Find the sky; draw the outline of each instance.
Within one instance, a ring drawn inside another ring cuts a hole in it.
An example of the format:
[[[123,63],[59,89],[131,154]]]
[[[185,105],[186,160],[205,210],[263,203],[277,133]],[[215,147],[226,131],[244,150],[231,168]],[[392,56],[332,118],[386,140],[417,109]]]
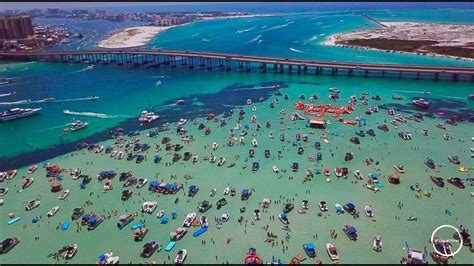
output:
[[[260,5],[264,11],[268,6],[274,9],[280,9],[283,11],[286,9],[299,9],[302,11],[309,11],[321,9],[338,9],[351,7],[352,8],[415,8],[431,8],[453,7],[468,8],[474,8],[474,3],[464,2],[465,3],[453,2],[380,2],[324,2],[320,3],[316,2],[298,2],[279,2],[275,3],[267,2],[211,2],[0,2],[0,10],[16,9],[25,10],[36,8],[51,8],[74,9],[80,8],[87,9],[106,9],[117,7],[133,7],[140,8],[153,7],[153,9],[180,10],[190,10],[195,9],[196,11],[207,10],[220,10],[227,11],[231,10],[240,11],[245,11],[248,9],[254,9]]]

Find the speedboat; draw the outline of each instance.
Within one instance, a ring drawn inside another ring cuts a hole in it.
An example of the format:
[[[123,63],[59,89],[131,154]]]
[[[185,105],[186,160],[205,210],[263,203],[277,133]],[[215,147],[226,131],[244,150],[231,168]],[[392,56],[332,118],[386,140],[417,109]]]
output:
[[[7,238],[1,242],[0,250],[0,254],[5,254],[7,253],[15,247],[20,241],[21,240],[17,237],[10,237],[12,238]]]
[[[78,246],[77,244],[73,244],[66,247],[64,253],[63,253],[65,258],[68,259],[72,259],[77,252]]]
[[[464,189],[465,187],[464,183],[462,179],[458,177],[452,177],[448,179],[447,178],[447,182],[459,188]]]
[[[196,217],[196,213],[189,213],[186,217],[183,223],[183,226],[186,227],[190,227],[193,222],[194,221]]]
[[[280,170],[277,166],[273,166],[272,168],[273,172],[278,173],[280,172]]]
[[[208,226],[208,221],[206,216],[201,216],[200,219],[200,223],[202,228],[207,228]]]
[[[365,206],[364,208],[366,215],[370,218],[374,216],[372,207],[370,206]]]
[[[460,164],[460,161],[458,156],[456,155],[448,155],[448,157],[449,161],[453,163],[454,164]]]
[[[337,177],[341,177],[343,175],[342,170],[342,168],[336,167],[334,170],[334,172]]]
[[[373,239],[373,249],[377,252],[381,252],[382,250],[382,239],[380,235],[376,235]]]
[[[120,257],[118,256],[113,256],[113,252],[111,251],[108,252],[99,256],[97,262],[98,265],[103,265],[118,264]]]
[[[141,241],[145,237],[149,230],[145,225],[142,225],[142,226],[134,230],[134,240],[137,241]]]
[[[319,202],[319,207],[322,212],[324,212],[328,211],[327,205],[326,201],[323,200]]]
[[[416,106],[422,108],[428,108],[430,103],[429,102],[429,101],[423,98],[417,98],[419,99],[415,99],[411,102]]]
[[[22,189],[26,189],[28,187],[34,182],[34,178],[26,178],[21,181],[22,187]]]
[[[339,261],[339,256],[336,247],[330,243],[327,243],[326,245],[326,249],[330,258],[333,262],[335,262]]]
[[[216,194],[217,190],[216,189],[212,189],[210,192],[210,197],[212,197]]]
[[[292,209],[293,211],[294,205],[293,203],[292,203],[287,203],[287,205],[286,203],[283,211],[285,213],[289,213]]]
[[[149,123],[150,123],[158,119],[159,119],[160,116],[155,114],[154,112],[150,112],[145,110],[146,111],[143,111],[138,119],[140,122]]]
[[[147,202],[144,202],[142,205],[141,211],[145,213],[147,213],[151,214],[156,209],[157,205],[157,201],[151,201]]]
[[[355,170],[354,173],[355,177],[360,180],[362,180],[364,178],[363,175],[360,170]]]
[[[36,165],[32,165],[28,167],[27,173],[30,174],[34,173],[38,168],[38,166]]]
[[[16,176],[17,172],[17,170],[8,170],[5,175],[4,173],[3,176],[5,176],[7,180],[11,180]]]
[[[105,181],[103,187],[105,192],[106,191],[111,190],[113,188],[112,183],[110,180],[107,180]]]
[[[80,218],[84,213],[85,212],[84,208],[80,207],[74,209],[72,214],[71,217],[72,220],[76,220]]]
[[[223,195],[228,195],[230,192],[230,188],[228,187],[226,187],[223,192]]]
[[[172,241],[176,241],[180,239],[187,233],[187,229],[183,227],[180,227],[170,233],[170,238]]]
[[[183,264],[184,260],[185,261],[187,254],[187,250],[185,249],[183,249],[179,251],[178,252],[175,258],[175,263],[178,264]]]
[[[225,162],[225,158],[224,157],[220,157],[218,161],[217,166],[222,166]]]
[[[187,120],[188,119],[181,118],[177,123],[178,126],[182,126],[186,124]]]
[[[425,160],[425,165],[430,168],[433,169],[437,168],[436,167],[436,165],[434,161],[435,160],[433,160],[429,158],[427,158],[426,162]]]
[[[7,194],[9,190],[8,188],[0,188],[0,196],[3,196]]]
[[[279,214],[279,220],[285,225],[289,225],[289,221],[287,216],[286,213],[283,213]]]
[[[53,207],[49,212],[48,210],[47,216],[50,217],[54,216],[58,211],[59,210],[59,206],[57,206]]]
[[[221,222],[227,222],[229,220],[230,216],[228,213],[224,213],[224,215],[223,213],[219,219]]]
[[[138,188],[140,188],[144,186],[148,181],[148,179],[144,178],[146,179],[138,179],[136,186]]]
[[[34,200],[30,201],[25,207],[25,210],[28,211],[29,211],[39,206],[40,205],[40,201],[38,200]]]
[[[205,212],[211,208],[213,204],[208,201],[202,201],[198,206],[198,210],[201,212]]]
[[[403,173],[401,174],[405,173],[405,169],[403,165],[399,164],[396,164],[392,166],[398,171],[396,172]]]

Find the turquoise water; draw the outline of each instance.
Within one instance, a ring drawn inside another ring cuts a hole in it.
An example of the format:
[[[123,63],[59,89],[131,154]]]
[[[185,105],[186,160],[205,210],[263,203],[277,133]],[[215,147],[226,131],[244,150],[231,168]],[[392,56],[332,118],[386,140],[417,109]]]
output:
[[[172,154],[162,150],[163,160],[160,164],[153,164],[154,148],[164,136],[171,137],[173,143],[180,143],[173,124],[170,131],[162,133],[155,139],[146,137],[142,131],[140,143],[149,143],[152,148],[143,154],[149,159],[139,164],[85,151],[73,152],[44,160],[57,163],[63,170],[79,168],[94,179],[84,190],[66,172],[62,185],[72,193],[66,202],[59,201],[56,194],[51,194],[41,161],[32,186],[17,194],[21,177],[27,175],[24,167],[20,168],[17,177],[0,185],[10,189],[0,209],[1,224],[0,239],[17,234],[23,241],[11,253],[0,257],[5,262],[32,261],[54,263],[47,255],[66,244],[77,243],[80,248],[72,263],[94,263],[98,255],[112,249],[121,259],[121,263],[145,261],[138,256],[144,243],[135,243],[128,228],[118,232],[115,226],[118,217],[113,215],[92,232],[77,231],[74,222],[68,231],[57,231],[56,227],[60,221],[69,220],[73,208],[81,206],[89,199],[94,203],[85,210],[107,215],[110,210],[117,209],[119,214],[138,211],[143,200],[158,200],[158,210],[164,209],[167,216],[176,209],[179,217],[162,226],[154,215],[137,217],[135,221],[145,218],[150,230],[144,241],[156,240],[166,245],[171,231],[180,226],[186,214],[195,210],[198,201],[209,200],[215,205],[225,187],[236,187],[236,198],[227,196],[229,203],[220,210],[214,207],[206,213],[210,223],[209,231],[197,240],[190,235],[197,229],[191,229],[170,254],[172,260],[178,249],[185,248],[189,251],[187,263],[224,262],[241,263],[249,247],[255,247],[265,262],[280,258],[287,262],[298,252],[303,252],[302,243],[315,242],[317,249],[317,258],[326,263],[330,262],[324,248],[327,241],[337,246],[343,263],[382,262],[397,263],[404,254],[404,242],[415,248],[433,250],[427,240],[437,226],[444,224],[469,226],[472,216],[471,185],[462,191],[447,183],[444,189],[436,188],[428,177],[435,174],[446,179],[451,176],[468,177],[447,160],[447,154],[458,154],[462,166],[473,166],[469,151],[472,123],[465,121],[455,127],[447,125],[447,131],[434,127],[446,118],[427,118],[421,123],[410,121],[384,133],[375,127],[394,119],[383,112],[387,107],[396,107],[401,114],[408,115],[413,112],[411,97],[423,97],[422,90],[430,90],[431,112],[444,111],[447,116],[454,114],[473,116],[474,103],[465,97],[472,92],[472,84],[466,82],[422,81],[355,77],[213,71],[129,68],[97,65],[89,71],[82,65],[35,63],[2,63],[0,75],[15,77],[16,83],[0,87],[0,94],[16,91],[16,96],[0,98],[1,103],[30,99],[35,100],[54,97],[62,102],[17,105],[23,107],[44,107],[40,114],[32,117],[0,124],[0,150],[0,157],[5,162],[35,156],[45,150],[93,136],[107,136],[109,128],[131,124],[143,109],[151,109],[164,116],[155,125],[167,119],[188,118],[187,129],[197,140],[182,149],[199,155],[200,159],[196,164],[181,161],[170,166]],[[320,46],[320,42],[331,33],[356,29],[375,27],[374,23],[345,11],[327,11],[270,17],[208,21],[175,28],[160,35],[148,47],[167,49],[200,50],[330,60],[416,64],[473,66],[472,62],[442,58]],[[362,91],[381,96],[383,101],[369,100],[369,106],[357,105],[354,113],[343,117],[354,120],[357,115],[365,116],[369,124],[362,129],[374,128],[378,136],[361,138],[361,144],[357,146],[348,141],[359,127],[340,124],[330,115],[329,144],[322,143],[323,162],[317,163],[307,159],[316,155],[313,143],[321,140],[321,131],[305,129],[305,121],[290,122],[289,116],[300,95],[319,95],[318,103],[329,103],[328,90],[331,86],[341,89],[341,100],[336,104],[345,105],[351,95],[361,96]],[[95,177],[99,171],[111,169],[121,172],[131,171],[139,178],[169,182],[174,174],[178,183],[198,185],[201,189],[191,201],[181,191],[179,204],[174,204],[175,196],[161,196],[133,187],[135,195],[123,204],[120,200],[122,186],[115,177],[113,190],[105,193]],[[405,11],[379,10],[366,13],[378,19],[473,23],[472,10]],[[365,176],[376,171],[382,174],[381,182],[386,186],[376,194],[361,186],[364,180],[355,185],[353,175],[339,180],[331,173],[332,182],[328,183],[322,175],[315,175],[312,181],[303,183],[306,168],[347,167],[352,171],[359,168]],[[310,200],[310,209],[306,215],[290,212],[291,238],[287,243],[279,221],[269,219],[270,214],[276,216],[282,211],[284,201],[292,198],[298,210],[303,199]],[[205,122],[213,131],[207,136],[190,122],[196,116],[212,111],[220,113],[234,107],[236,112],[223,128],[211,121]],[[247,113],[242,124],[250,126],[245,146],[226,147],[228,131],[236,125],[239,105],[244,107]],[[353,202],[361,212],[359,220],[346,214],[339,216],[334,213],[334,204]],[[258,122],[271,121],[272,126],[258,131],[250,122],[251,106],[243,105],[249,96],[255,103]],[[386,176],[394,172],[394,163],[404,164],[407,170],[400,185],[388,184]],[[97,30],[82,44],[71,44],[71,49],[92,47],[100,34],[114,28],[116,23]],[[253,223],[253,211],[266,196],[272,200],[270,210],[262,215],[262,221]],[[87,129],[63,135],[63,129],[74,119],[91,122]],[[298,155],[291,143],[296,133],[308,134],[309,142],[300,143],[306,150],[304,155]],[[351,242],[340,229],[345,224],[355,225],[359,232],[359,241]],[[427,156],[446,166],[437,173],[426,168],[423,163]],[[380,233],[384,241],[383,253],[372,252],[372,237]],[[212,153],[226,158],[226,165],[219,167],[203,160]],[[232,219],[217,230],[213,219],[224,212],[228,212]],[[237,197],[244,186],[256,189],[249,201],[243,202]],[[422,190],[432,191],[432,197],[415,198],[416,193],[408,188],[418,183]],[[106,114],[107,118],[63,114],[63,109],[98,114]],[[30,212],[24,212],[25,202],[41,197],[41,206]],[[278,236],[275,247],[265,241],[265,225]],[[289,95],[289,100],[274,96],[268,84],[281,84],[281,93]],[[467,263],[471,254],[465,246],[455,258],[458,263]],[[374,207],[376,223],[363,215],[363,207],[370,204]],[[259,142],[255,158],[246,158],[253,137]],[[401,130],[413,131],[414,141],[404,141],[396,135]],[[328,202],[329,212],[319,217],[317,203],[323,199]],[[22,221],[10,226],[6,225],[10,211],[22,217]],[[162,251],[148,260],[171,263],[166,252]],[[364,114],[365,108],[380,105],[381,111],[370,116]],[[58,204],[61,209],[55,217],[48,219],[45,213]],[[300,162],[300,170],[296,174],[290,171],[292,161]],[[254,174],[250,169],[253,161],[260,161],[260,170]],[[187,98],[183,108],[172,104],[179,98]],[[354,152],[354,160],[346,162],[343,155],[347,152]],[[363,161],[370,157],[380,165],[366,166]],[[276,175],[271,169],[273,164],[286,171]],[[247,226],[237,224],[240,214],[248,221]],[[221,145],[216,152],[209,149],[214,140]],[[268,107],[275,97],[281,101],[274,109]],[[330,239],[330,229],[337,229],[338,239]],[[42,215],[42,220],[36,224],[31,224],[31,218]],[[417,222],[405,221],[410,214],[419,217]],[[405,100],[394,102],[391,95],[401,95]],[[431,130],[428,138],[421,135],[422,128]],[[208,192],[215,187],[218,194],[210,199]],[[454,137],[449,142],[442,139],[445,132]],[[278,135],[284,133],[288,142],[279,142]],[[270,149],[272,156],[267,159],[263,154],[265,149]],[[96,101],[82,99],[93,95],[101,97]],[[241,206],[247,206],[246,214],[238,213]],[[275,157],[278,150],[283,150],[284,158]],[[275,139],[268,139],[269,130],[275,133]],[[445,215],[446,208],[452,210],[453,216]],[[185,180],[183,176],[191,173],[193,179]],[[396,208],[399,201],[405,203],[402,209]],[[103,146],[111,145],[113,140],[105,140]],[[284,108],[288,113],[283,116],[278,113]],[[282,240],[289,249],[282,250]],[[260,96],[266,101],[257,103]],[[235,167],[227,168],[234,161]]]

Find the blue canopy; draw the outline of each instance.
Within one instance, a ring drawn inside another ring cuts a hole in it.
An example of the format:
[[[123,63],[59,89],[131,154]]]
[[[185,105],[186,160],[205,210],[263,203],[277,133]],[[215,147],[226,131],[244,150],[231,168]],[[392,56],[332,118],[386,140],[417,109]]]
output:
[[[354,210],[355,209],[355,205],[352,203],[347,203],[346,205],[349,210]]]
[[[250,192],[251,191],[247,188],[245,188],[242,190],[242,194],[249,194]]]
[[[168,184],[164,187],[172,189],[177,188],[177,184],[173,183],[174,184]]]
[[[370,176],[372,178],[378,178],[379,174],[377,173],[371,173]]]
[[[97,219],[95,216],[93,216],[89,218],[87,222],[91,224],[92,224],[96,223]]]
[[[62,175],[58,175],[56,178],[56,180],[60,181],[63,180],[64,176]]]
[[[98,259],[98,260],[103,261],[106,259],[105,255],[103,254],[99,256]]]
[[[335,209],[339,211],[343,209],[342,206],[338,205],[334,207],[336,208]]]
[[[161,223],[167,223],[169,220],[169,218],[167,217],[161,217],[160,220]]]
[[[284,213],[283,213],[280,215],[282,219],[286,219],[287,217],[288,216]]]
[[[80,185],[81,190],[82,188],[83,190],[86,186],[86,184],[82,183]]]
[[[306,246],[307,249],[310,250],[315,250],[315,247],[313,243],[307,243]]]
[[[158,187],[159,185],[160,184],[156,181],[150,181],[149,184],[150,187]]]
[[[355,228],[352,226],[351,225],[348,229],[348,233],[351,234],[351,235],[356,233],[357,232]]]
[[[190,185],[189,188],[190,191],[196,190],[198,187],[195,185]]]

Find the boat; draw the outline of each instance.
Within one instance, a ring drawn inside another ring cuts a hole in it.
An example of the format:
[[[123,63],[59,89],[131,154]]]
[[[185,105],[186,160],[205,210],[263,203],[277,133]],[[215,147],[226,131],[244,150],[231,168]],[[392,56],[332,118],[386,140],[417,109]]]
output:
[[[142,205],[141,211],[144,213],[149,213],[149,214],[153,213],[157,206],[157,201],[151,201],[147,202],[144,202]]]
[[[182,118],[178,120],[180,121],[177,122],[177,126],[182,126],[186,124],[187,120],[187,119]]]
[[[193,237],[197,237],[204,233],[208,231],[208,227],[201,227],[200,229],[193,233]]]
[[[175,263],[178,264],[183,264],[184,260],[185,261],[187,254],[187,250],[185,249],[183,249],[179,251],[178,252],[175,258]]]
[[[294,205],[293,203],[292,203],[287,203],[287,205],[286,203],[283,211],[285,213],[289,213],[292,209],[293,211]]]
[[[132,190],[128,189],[127,190],[123,190],[121,194],[122,194],[121,196],[121,200],[124,201],[128,200],[132,195],[133,194]]]
[[[417,217],[416,217],[412,215],[408,217],[407,216],[407,221],[417,221]]]
[[[149,123],[150,123],[160,118],[161,117],[153,112],[151,112],[144,110],[146,111],[142,111],[138,119],[140,122]]]
[[[344,205],[343,206],[344,210],[348,212],[349,214],[354,215],[358,213],[359,212],[355,209],[355,205],[352,203],[350,202]]]
[[[184,221],[183,222],[183,227],[190,227],[192,223],[195,219],[196,217],[196,213],[188,213]]]
[[[351,142],[355,144],[360,144],[360,142],[359,138],[354,136],[355,137],[351,137],[350,139],[350,143]]]
[[[76,220],[80,218],[84,213],[85,212],[84,208],[80,207],[81,208],[75,208],[73,211],[73,213],[71,217],[72,220]]]
[[[358,180],[362,180],[364,177],[361,171],[357,169],[357,170],[354,171],[354,175]]]
[[[12,108],[5,111],[1,112],[0,113],[0,122],[2,122],[17,119],[26,117],[31,116],[39,112],[42,108],[37,108],[33,109],[27,108],[29,109],[14,108]]]
[[[206,228],[208,227],[208,221],[206,216],[201,216],[200,219],[200,223],[201,227]]]
[[[5,177],[8,180],[12,180],[16,175],[17,174],[17,170],[9,170],[7,171],[2,173],[2,181]]]
[[[436,167],[436,165],[434,161],[435,160],[433,160],[429,158],[427,158],[425,162],[425,165],[430,168],[433,169],[437,168]]]
[[[180,239],[187,233],[187,229],[183,227],[180,227],[170,233],[170,238],[172,241],[176,241]]]
[[[327,205],[326,201],[322,200],[319,202],[319,207],[322,212],[324,212],[328,211]]]
[[[159,251],[162,249],[162,245],[161,245],[155,240],[152,241],[147,243],[143,246],[143,249],[140,255],[142,257],[147,258],[151,257],[153,253],[157,250]]]
[[[97,262],[95,262],[99,265],[103,265],[118,264],[120,257],[118,256],[113,256],[113,252],[111,251],[108,252],[99,256]]]
[[[338,262],[339,260],[339,256],[337,250],[337,248],[333,245],[331,243],[327,243],[326,245],[326,249],[328,254],[330,258],[333,262]]]
[[[91,217],[87,220],[87,230],[93,230],[100,224],[105,220],[104,217],[104,216],[99,215],[95,215]]]
[[[377,126],[377,128],[385,132],[388,132],[389,130],[388,126],[385,124]]]
[[[33,165],[29,166],[27,170],[27,174],[33,174],[38,168],[38,166],[36,165]]]
[[[393,166],[397,172],[402,173],[402,174],[405,173],[405,169],[403,165],[399,164],[397,164],[393,165]]]
[[[373,249],[377,252],[381,252],[382,250],[382,239],[380,235],[376,235],[373,239]]]
[[[3,196],[7,194],[9,190],[8,188],[0,188],[0,196]]]
[[[28,211],[29,211],[39,206],[40,205],[40,201],[38,200],[34,200],[30,201],[25,207],[25,210]]]
[[[401,96],[396,95],[392,95],[392,99],[397,100],[403,100],[403,97]]]
[[[303,244],[303,248],[308,257],[311,257],[312,258],[316,256],[316,252],[315,247],[313,243],[305,243],[307,244]]]
[[[443,178],[435,176],[431,176],[430,178],[434,184],[435,183],[438,187],[442,187],[440,188],[444,187],[444,182]]]
[[[121,229],[124,228],[124,227],[135,219],[135,215],[131,214],[125,214],[120,216],[118,221],[117,224],[117,228]]]
[[[0,250],[0,254],[5,254],[7,253],[11,250],[20,242],[20,238],[16,237],[11,237],[4,239],[1,243]]]
[[[218,161],[217,166],[222,166],[225,162],[225,158],[224,157],[220,157]]]
[[[429,101],[423,98],[417,98],[419,99],[415,99],[412,101],[413,105],[414,105],[421,108],[428,108],[430,103],[429,102]]]
[[[228,213],[224,213],[224,215],[223,213],[219,219],[219,221],[223,222],[227,222],[229,220],[230,216]]]
[[[134,230],[134,241],[141,241],[145,237],[149,230],[145,225],[142,226]]]
[[[26,189],[28,187],[34,182],[34,178],[24,178],[24,180],[23,178],[21,182],[22,186],[22,189]]]
[[[145,186],[145,185],[148,181],[148,179],[144,178],[146,179],[138,179],[136,186],[137,188],[141,188],[141,187]]]
[[[447,179],[447,182],[461,189],[464,189],[465,187],[464,183],[462,179],[458,177],[452,177]]]
[[[13,218],[6,223],[9,225],[11,225],[19,221],[19,219],[20,221],[22,217],[18,217],[20,216]]]
[[[343,175],[342,170],[342,168],[336,167],[334,170],[334,172],[337,177],[341,177]]]
[[[73,244],[66,247],[64,252],[63,254],[66,259],[72,259],[77,252],[78,246],[77,244]]]
[[[54,207],[50,210],[48,211],[47,216],[50,217],[54,216],[58,211],[59,210],[59,206],[56,206]]]
[[[350,240],[352,240],[356,241],[358,238],[357,231],[354,226],[344,225],[343,228],[344,233],[348,236]]]
[[[448,160],[454,164],[460,164],[460,161],[458,156],[456,155],[448,155]]]
[[[165,250],[165,251],[169,251],[168,252],[172,250],[176,244],[176,242],[174,241],[168,241],[170,242],[166,245]]]
[[[279,214],[279,220],[285,225],[289,225],[289,221],[287,216],[286,213],[283,213]]]
[[[113,188],[112,183],[110,180],[107,180],[105,181],[103,187],[105,192],[106,191],[111,190]]]
[[[72,126],[69,129],[69,130],[75,132],[73,131],[77,131],[83,129],[87,127],[89,123],[88,122],[84,122],[79,120],[77,120],[73,121],[70,125]]]
[[[345,212],[343,206],[339,204],[335,204],[335,209],[337,214],[343,214]]]
[[[364,208],[366,215],[370,218],[372,218],[374,216],[372,207],[370,206],[365,206]]]
[[[65,200],[68,196],[70,192],[69,190],[66,190],[62,192],[58,195],[58,199],[63,200]]]
[[[157,218],[159,218],[163,217],[163,216],[165,212],[164,210],[160,210],[157,214]]]
[[[201,212],[205,212],[211,208],[212,207],[212,203],[209,203],[211,202],[205,200],[200,203],[199,202],[198,209]]]

